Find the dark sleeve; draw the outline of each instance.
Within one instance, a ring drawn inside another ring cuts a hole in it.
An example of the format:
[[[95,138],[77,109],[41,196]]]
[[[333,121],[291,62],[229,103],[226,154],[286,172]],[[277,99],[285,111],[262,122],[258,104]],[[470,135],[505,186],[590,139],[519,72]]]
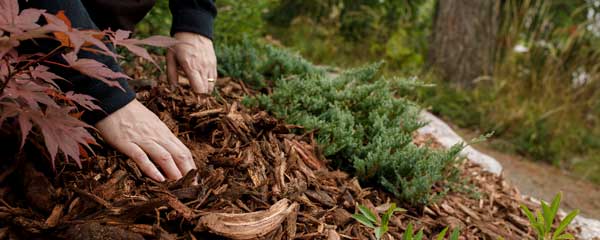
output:
[[[190,32],[200,34],[211,39],[213,38],[213,23],[218,11],[213,0],[170,0],[169,5],[173,18],[171,33],[172,35],[178,32]]]
[[[116,111],[130,102],[135,98],[135,93],[128,85],[126,79],[116,79],[113,81],[118,81],[123,89],[110,86],[101,81],[82,74],[79,72],[69,68],[64,68],[53,65],[49,65],[51,71],[67,80],[68,81],[56,81],[64,92],[71,91],[89,95],[98,100],[96,103],[103,111],[86,111],[82,116],[82,120],[92,125],[101,120],[108,115]],[[37,0],[20,0],[20,8],[33,8],[44,9],[48,12],[53,14],[63,10],[70,20],[74,28],[85,29],[98,29],[92,21],[85,8],[79,0],[63,0],[59,1]],[[37,39],[34,41],[26,41],[22,42],[18,49],[20,53],[24,54],[28,53],[49,52],[56,47],[60,45],[59,42],[51,39]],[[82,50],[78,54],[78,58],[84,58],[93,59],[105,65],[117,73],[122,71],[116,60],[108,56],[96,54],[92,52]],[[63,64],[67,64],[60,55],[56,55],[49,59]],[[113,46],[109,44],[108,47],[114,51]]]
[[[135,99],[135,93],[128,84],[126,79],[121,78],[112,80],[113,81],[118,81],[123,89],[107,85],[107,84],[97,79],[92,78],[77,72],[72,72],[68,78],[73,84],[73,91],[89,95],[97,99],[97,104],[103,111],[86,111],[82,116],[82,120],[89,124],[93,125],[107,116],[123,107]],[[77,56],[81,58],[90,58],[105,64],[107,67],[116,72],[122,72],[121,68],[115,60],[107,56],[100,56],[96,54],[92,54],[85,56],[90,52],[82,52]]]

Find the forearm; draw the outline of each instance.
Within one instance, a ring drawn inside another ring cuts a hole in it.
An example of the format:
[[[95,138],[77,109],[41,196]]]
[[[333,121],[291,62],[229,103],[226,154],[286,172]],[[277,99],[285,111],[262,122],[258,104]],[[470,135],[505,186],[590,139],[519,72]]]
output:
[[[85,75],[73,69],[65,68],[56,65],[48,64],[51,71],[64,78],[67,81],[57,81],[63,92],[72,91],[92,96],[98,100],[97,105],[101,107],[102,111],[85,112],[82,117],[88,124],[93,124],[130,102],[135,98],[135,93],[129,88],[126,79],[119,79],[113,80],[119,82],[123,89],[109,86],[103,82]],[[55,1],[39,0],[20,1],[20,8],[33,8],[44,9],[48,12],[54,14],[63,10],[70,20],[73,28],[84,29],[98,29],[90,18],[80,1],[72,0]],[[48,39],[37,39],[34,41],[26,41],[22,42],[18,49],[20,54],[44,53],[48,53],[60,45],[59,41]],[[105,65],[112,70],[119,73],[121,69],[113,57],[93,53],[82,49],[78,54],[78,58],[86,58],[93,59]],[[62,64],[66,64],[60,53],[51,57],[50,61]]]

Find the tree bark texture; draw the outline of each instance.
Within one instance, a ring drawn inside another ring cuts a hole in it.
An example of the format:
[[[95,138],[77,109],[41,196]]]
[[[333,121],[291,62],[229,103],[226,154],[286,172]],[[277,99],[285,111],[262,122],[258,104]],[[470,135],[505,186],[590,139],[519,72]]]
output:
[[[460,87],[472,87],[476,78],[493,75],[494,51],[499,23],[499,14],[500,0],[439,0],[437,3],[433,29],[431,37],[427,62],[429,66],[441,76],[444,80]]]

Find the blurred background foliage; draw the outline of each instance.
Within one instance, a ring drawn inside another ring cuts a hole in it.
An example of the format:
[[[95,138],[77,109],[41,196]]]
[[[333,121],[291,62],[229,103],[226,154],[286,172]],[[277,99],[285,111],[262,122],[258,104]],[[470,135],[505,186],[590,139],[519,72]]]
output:
[[[219,15],[216,22],[215,39],[217,51],[224,46],[250,39],[287,47],[318,64],[343,67],[352,67],[385,59],[384,75],[415,76],[436,86],[405,93],[431,111],[457,125],[478,132],[496,132],[491,143],[500,150],[516,153],[572,171],[575,175],[600,183],[600,92],[600,0],[498,0],[499,22],[493,61],[494,74],[475,79],[473,88],[458,88],[432,70],[427,63],[428,49],[437,47],[429,45],[438,5],[436,0],[231,0],[218,0]],[[168,34],[171,21],[167,1],[158,1],[158,4],[138,27],[137,35]]]

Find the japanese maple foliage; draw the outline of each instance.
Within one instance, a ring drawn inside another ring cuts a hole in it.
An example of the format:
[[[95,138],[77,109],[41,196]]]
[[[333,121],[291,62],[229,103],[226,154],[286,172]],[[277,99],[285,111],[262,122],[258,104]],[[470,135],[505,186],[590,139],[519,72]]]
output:
[[[129,39],[130,31],[90,30],[76,29],[62,12],[55,15],[40,9],[25,9],[19,12],[18,0],[0,0],[0,127],[9,128],[18,125],[21,149],[27,141],[42,141],[54,166],[56,157],[60,151],[66,160],[72,159],[81,167],[81,154],[85,153],[85,149],[91,150],[89,145],[97,143],[89,132],[93,127],[81,121],[79,117],[83,111],[100,109],[91,96],[72,92],[64,92],[56,82],[69,80],[49,71],[49,65],[58,65],[76,70],[84,74],[114,87],[122,88],[115,79],[129,77],[120,72],[115,72],[103,64],[93,59],[78,57],[78,51],[88,51],[117,58],[121,57],[107,47],[107,44],[124,47],[132,53],[155,63],[142,45],[169,47],[177,42],[172,38],[161,36],[155,36],[145,39]],[[60,42],[60,46],[48,53],[21,54],[17,48],[21,42],[38,38],[50,38]],[[49,61],[49,58],[57,55],[62,56],[66,64]],[[46,22],[42,26],[39,22]]]

